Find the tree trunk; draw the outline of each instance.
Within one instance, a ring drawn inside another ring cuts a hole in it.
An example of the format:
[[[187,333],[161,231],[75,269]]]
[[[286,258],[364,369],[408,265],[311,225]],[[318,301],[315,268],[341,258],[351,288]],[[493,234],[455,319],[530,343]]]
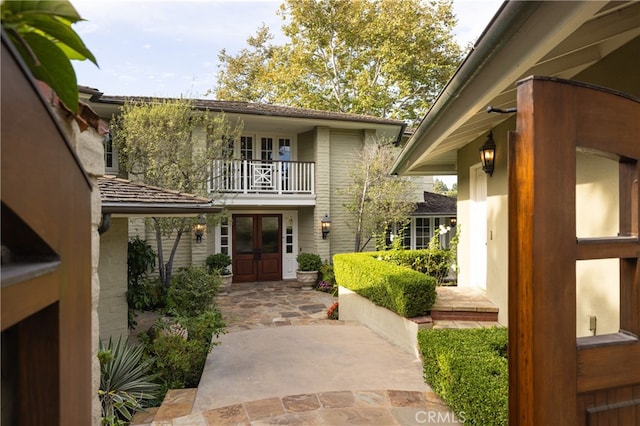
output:
[[[175,254],[177,250],[181,237],[184,232],[184,219],[183,224],[177,231],[176,237],[167,262],[166,265],[166,271],[165,273],[167,281],[166,287],[168,288],[171,282],[173,265]]]
[[[154,223],[154,227],[156,236],[157,254],[158,264],[158,268],[160,276],[160,280],[164,287],[168,289],[168,283],[166,279],[166,272],[164,262],[163,250],[162,241],[162,235],[160,225],[158,219],[154,217],[153,219]]]

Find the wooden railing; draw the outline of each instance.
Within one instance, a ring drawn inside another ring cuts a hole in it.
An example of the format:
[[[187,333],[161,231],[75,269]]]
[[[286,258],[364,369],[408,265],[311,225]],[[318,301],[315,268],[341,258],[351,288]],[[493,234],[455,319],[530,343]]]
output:
[[[314,194],[315,180],[314,170],[315,164],[311,162],[244,160],[222,160],[213,160],[210,180],[208,186],[209,192],[256,194],[262,193],[267,194]]]

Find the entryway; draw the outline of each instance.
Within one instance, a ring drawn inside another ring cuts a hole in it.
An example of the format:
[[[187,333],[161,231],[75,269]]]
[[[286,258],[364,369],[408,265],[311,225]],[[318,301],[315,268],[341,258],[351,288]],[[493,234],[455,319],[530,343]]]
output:
[[[269,281],[282,279],[282,216],[278,214],[236,214],[232,216],[233,250],[232,258],[233,262],[234,282]]]

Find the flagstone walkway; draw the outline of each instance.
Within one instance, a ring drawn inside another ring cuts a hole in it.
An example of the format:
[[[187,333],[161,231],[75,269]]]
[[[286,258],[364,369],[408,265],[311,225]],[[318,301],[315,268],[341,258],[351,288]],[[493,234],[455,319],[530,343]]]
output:
[[[327,319],[326,311],[338,299],[330,294],[312,290],[301,290],[295,280],[261,283],[234,283],[216,299],[227,325],[227,333],[220,338],[222,344],[214,348],[208,357],[198,390],[172,391],[153,418],[135,423],[167,426],[182,425],[257,425],[277,424],[300,425],[413,425],[426,424],[447,425],[460,424],[448,408],[423,381],[421,362],[358,323]],[[470,327],[472,323],[447,321],[443,327]]]

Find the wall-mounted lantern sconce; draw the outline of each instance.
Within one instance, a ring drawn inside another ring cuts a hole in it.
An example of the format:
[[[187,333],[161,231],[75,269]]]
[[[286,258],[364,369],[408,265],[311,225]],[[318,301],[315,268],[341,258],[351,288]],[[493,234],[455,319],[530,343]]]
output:
[[[206,219],[204,215],[199,215],[196,223],[194,226],[194,232],[196,239],[196,243],[200,243],[202,242],[202,238],[205,232],[206,228]]]
[[[496,145],[494,141],[493,142],[492,132],[490,131],[486,141],[480,149],[480,153],[482,168],[487,175],[492,176],[494,170],[495,160]]]
[[[455,217],[451,217],[449,220],[450,222],[449,226],[452,228],[456,226],[457,222],[457,218]]]
[[[325,214],[321,221],[322,238],[325,240],[330,232],[331,224],[331,220],[327,214]]]

